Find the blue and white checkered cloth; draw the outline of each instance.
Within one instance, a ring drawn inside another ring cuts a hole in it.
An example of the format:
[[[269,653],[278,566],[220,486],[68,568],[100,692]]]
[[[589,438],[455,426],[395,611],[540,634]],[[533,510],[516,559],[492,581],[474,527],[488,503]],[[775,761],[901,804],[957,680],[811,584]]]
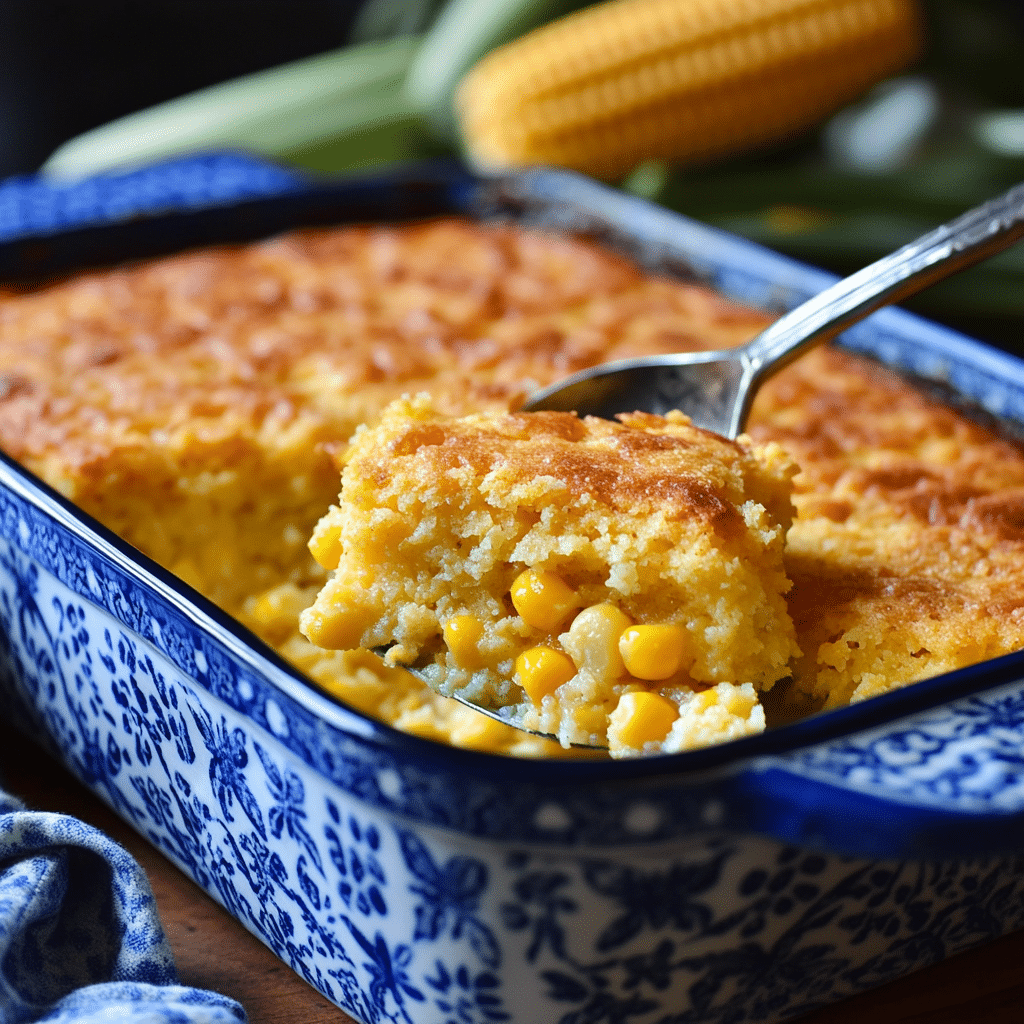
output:
[[[233,1024],[247,1020],[240,1004],[219,994],[179,985],[171,952],[146,875],[131,855],[100,831],[67,815],[28,811],[16,800],[0,791],[0,1024],[40,1021],[79,1024]]]

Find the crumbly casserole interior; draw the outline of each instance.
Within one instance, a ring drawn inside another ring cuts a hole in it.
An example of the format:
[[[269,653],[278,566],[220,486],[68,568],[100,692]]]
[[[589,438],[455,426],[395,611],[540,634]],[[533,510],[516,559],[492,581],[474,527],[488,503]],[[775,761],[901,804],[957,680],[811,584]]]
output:
[[[534,387],[611,358],[684,349],[728,347],[754,335],[768,319],[698,286],[649,273],[591,241],[505,225],[450,218],[420,223],[301,231],[252,245],[212,248],[0,293],[0,446],[74,501],[250,626],[319,684],[359,708],[416,734],[454,744],[527,756],[565,756],[559,744],[527,736],[449,700],[362,649],[343,651],[316,647],[298,631],[299,619],[329,575],[308,553],[307,540],[338,495],[338,463],[358,425],[374,425],[389,402],[427,390],[441,415],[506,412]],[[757,448],[777,442],[801,469],[792,482],[795,516],[782,555],[793,586],[786,598],[801,655],[791,662],[794,681],[772,689],[803,710],[838,705],[1019,648],[1024,640],[1024,459],[1022,448],[865,360],[828,348],[804,357],[769,383],[757,400],[748,430]]]

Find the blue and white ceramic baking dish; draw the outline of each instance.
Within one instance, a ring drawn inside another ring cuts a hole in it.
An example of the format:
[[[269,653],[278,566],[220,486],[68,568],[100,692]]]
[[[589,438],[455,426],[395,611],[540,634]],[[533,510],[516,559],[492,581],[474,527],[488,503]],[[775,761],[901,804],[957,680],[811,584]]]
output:
[[[720,748],[638,762],[531,763],[440,747],[368,720],[325,697],[229,619],[6,460],[0,468],[0,607],[3,701],[24,730],[46,742],[83,781],[327,997],[365,1023],[668,1024],[780,1020],[863,990],[1024,924],[1024,654],[1013,655]],[[85,263],[129,258],[195,244],[252,237],[304,223],[388,219],[454,211],[502,216],[589,232],[659,268],[696,274],[730,295],[774,310],[792,306],[829,282],[826,275],[568,174],[543,171],[483,181],[457,167],[415,171],[362,182],[316,182],[247,158],[224,155],[191,159],[61,188],[26,179],[0,186],[0,272],[6,276],[69,271]],[[1024,367],[1016,360],[898,311],[888,310],[848,332],[844,343],[951,387],[1006,420],[1024,422]]]

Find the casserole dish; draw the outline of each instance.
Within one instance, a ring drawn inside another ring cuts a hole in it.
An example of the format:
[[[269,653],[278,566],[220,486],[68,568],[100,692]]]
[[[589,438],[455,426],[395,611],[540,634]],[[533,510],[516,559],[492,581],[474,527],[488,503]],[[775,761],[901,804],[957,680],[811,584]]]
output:
[[[368,719],[330,699],[220,611],[7,459],[0,466],[0,639],[6,712],[323,994],[361,1021],[630,1022],[781,1020],[867,988],[1024,924],[1024,778],[1024,654],[1016,653],[730,744],[663,758],[615,763],[524,761],[439,746]],[[18,180],[0,188],[0,266],[8,279],[67,273],[89,264],[129,260],[194,245],[260,237],[291,226],[460,212],[586,233],[654,268],[700,278],[730,297],[770,310],[792,307],[828,283],[829,276],[570,174],[542,170],[486,179],[451,165],[407,169],[365,180],[319,181],[239,156],[213,154],[65,187]],[[843,344],[940,385],[1010,424],[1024,422],[1024,385],[1019,361],[897,310],[884,310],[847,333]]]

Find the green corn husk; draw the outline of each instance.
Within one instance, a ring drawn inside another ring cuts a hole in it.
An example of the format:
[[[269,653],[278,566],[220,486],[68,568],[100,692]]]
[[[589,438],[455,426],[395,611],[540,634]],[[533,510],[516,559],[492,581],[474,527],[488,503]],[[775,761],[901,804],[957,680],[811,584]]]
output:
[[[444,0],[365,0],[355,17],[348,38],[350,43],[358,43],[426,32],[444,5]]]
[[[403,83],[420,44],[419,37],[403,37],[351,46],[222,83],[120,118],[63,143],[40,169],[50,177],[67,179],[140,165],[150,161],[210,148],[238,148],[285,160],[318,170],[340,170],[386,160],[417,157],[428,147],[421,116],[404,92]]]

